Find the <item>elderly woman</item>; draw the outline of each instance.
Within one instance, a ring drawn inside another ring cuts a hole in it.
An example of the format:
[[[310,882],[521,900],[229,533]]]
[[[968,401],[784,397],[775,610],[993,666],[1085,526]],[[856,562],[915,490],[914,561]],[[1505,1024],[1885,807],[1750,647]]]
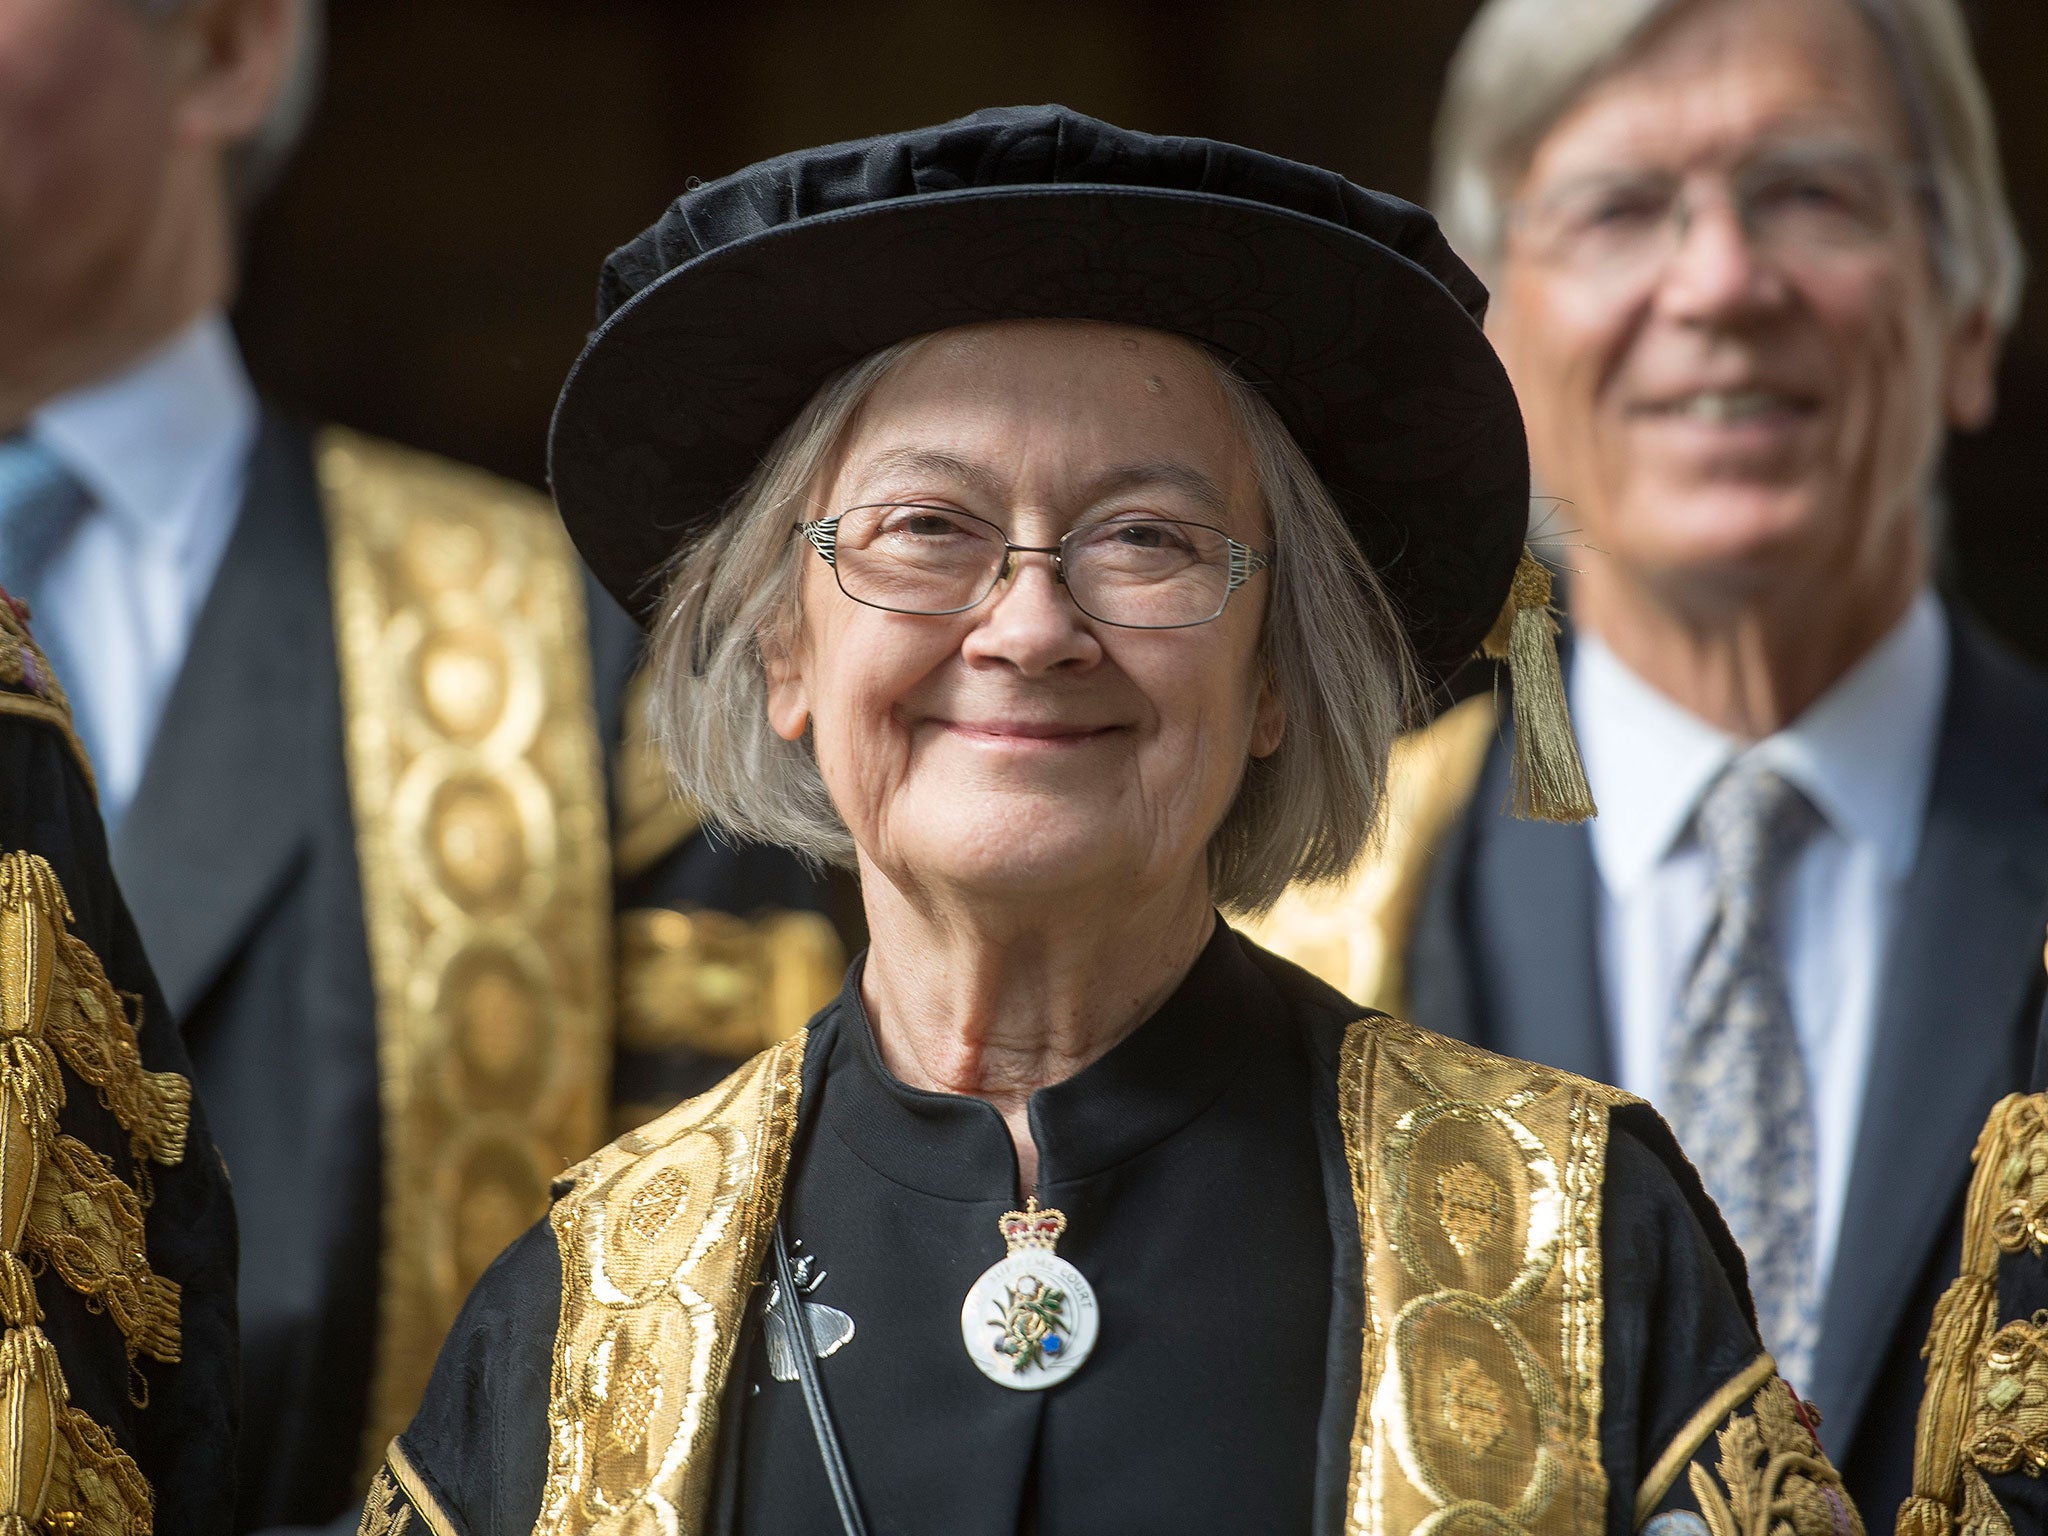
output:
[[[986,113],[938,128],[790,156],[690,192],[605,269],[602,325],[563,392],[551,456],[563,516],[599,575],[653,623],[666,738],[679,781],[724,826],[858,868],[873,942],[835,1004],[718,1090],[629,1136],[565,1176],[552,1214],[484,1277],[371,1495],[366,1530],[412,1518],[466,1536],[583,1532],[1587,1531],[1844,1532],[1861,1528],[1756,1335],[1733,1245],[1654,1113],[1614,1091],[1458,1046],[1357,1008],[1218,920],[1349,866],[1373,829],[1390,739],[1415,688],[1470,654],[1503,614],[1519,666],[1543,663],[1542,584],[1520,560],[1526,452],[1509,388],[1476,323],[1485,296],[1419,211],[1321,172],[1218,143],[1145,137],[1051,108]],[[1531,759],[1539,808],[1570,767]]]

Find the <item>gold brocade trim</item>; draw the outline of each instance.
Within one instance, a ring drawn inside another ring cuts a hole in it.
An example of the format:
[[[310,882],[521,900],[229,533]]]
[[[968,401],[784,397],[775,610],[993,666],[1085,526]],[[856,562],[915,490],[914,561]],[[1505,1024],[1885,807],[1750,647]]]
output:
[[[25,605],[0,591],[0,712],[27,718],[52,727],[60,733],[96,798],[96,782],[93,767],[76,730],[67,694],[47,658],[31,634]]]
[[[23,1252],[40,1251],[63,1281],[112,1314],[124,1336],[137,1392],[136,1354],[175,1363],[180,1349],[179,1287],[153,1274],[147,1257],[144,1197],[128,1186],[101,1154],[57,1129],[66,1092],[51,1040],[76,1067],[81,1059],[103,1069],[92,1080],[119,1117],[141,1155],[172,1165],[183,1157],[190,1086],[180,1077],[142,1072],[130,1022],[92,949],[67,930],[74,916],[52,867],[37,854],[0,854],[0,1323],[0,1530],[42,1526],[66,1536],[148,1536],[153,1524],[153,1495],[135,1463],[104,1428],[70,1403],[61,1360],[40,1324],[41,1310]]]
[[[619,1044],[626,1048],[654,1051],[692,1050],[738,1061],[799,1031],[841,989],[846,963],[843,947],[830,921],[814,911],[779,911],[749,921],[713,910],[652,908],[626,912],[619,917]]]
[[[644,669],[631,679],[623,699],[624,729],[614,768],[614,867],[619,879],[630,880],[655,865],[700,828],[701,818],[695,806],[676,791],[651,734],[648,711],[651,683]]]
[[[1639,1485],[1634,1507],[1634,1526],[1640,1530],[1705,1442],[1725,1420],[1777,1373],[1774,1359],[1765,1352],[1714,1392],[1671,1440]]]
[[[474,1281],[492,1257],[545,1211],[551,1178],[601,1142],[610,1073],[610,893],[603,776],[591,699],[580,566],[545,499],[475,471],[330,428],[316,446],[330,548],[351,793],[376,998],[385,1181],[378,1338],[364,1452],[365,1480],[417,1406],[442,1338]]]
[[[427,1487],[400,1444],[394,1440],[388,1451],[388,1464],[408,1500],[426,1523],[435,1536],[456,1536],[455,1527],[431,1490]]]
[[[1399,1016],[1407,1009],[1406,952],[1430,871],[1446,834],[1472,798],[1497,727],[1497,711],[1490,697],[1478,696],[1457,705],[1426,728],[1397,740],[1388,768],[1385,827],[1379,840],[1355,869],[1336,884],[1292,887],[1268,913],[1238,924],[1253,940],[1307,969],[1363,1005]]]
[[[1800,1415],[1788,1386],[1774,1375],[1752,1397],[1746,1412],[1736,1413],[1718,1433],[1719,1458],[1714,1474],[1695,1461],[1688,1470],[1691,1489],[1712,1536],[1863,1536],[1864,1526],[1840,1479]]]
[[[1604,1525],[1607,1484],[1599,1443],[1603,1306],[1599,1225],[1610,1110],[1630,1096],[1569,1075],[1500,1058],[1384,1017],[1353,1023],[1343,1045],[1339,1107],[1364,1250],[1366,1330],[1346,1511],[1346,1536],[1386,1536],[1426,1528],[1544,1533],[1595,1530]]]
[[[25,1242],[44,1256],[67,1285],[85,1297],[93,1310],[107,1310],[121,1331],[132,1355],[140,1353],[166,1364],[177,1364],[181,1358],[180,1286],[155,1274],[147,1259],[143,1205],[104,1157],[76,1138],[60,1134],[51,1147],[36,1185]]]
[[[387,1463],[376,1472],[371,1481],[358,1527],[358,1536],[404,1536],[411,1524],[413,1508],[396,1483]]]
[[[136,1463],[113,1440],[110,1434],[82,1411],[67,1406],[59,1423],[62,1438],[41,1525],[59,1536],[149,1536],[153,1528],[154,1493]]]
[[[711,1493],[720,1406],[742,1319],[779,1207],[797,1117],[804,1044],[801,1035],[770,1048],[713,1090],[615,1143],[572,1172],[574,1189],[555,1203],[551,1217],[560,1256],[562,1299],[551,1373],[549,1470],[534,1536],[576,1536],[598,1530],[696,1536]]]
[[[1993,1419],[2014,1403],[1998,1404],[1987,1395],[1995,1386],[2001,1397],[2025,1374],[1991,1369],[1989,1356],[2003,1332],[1998,1329],[1997,1269],[2000,1252],[2040,1251],[2048,1203],[2048,1095],[2011,1094],[1992,1108],[1973,1153],[1974,1170],[1966,1199],[1960,1272],[1937,1304],[1922,1357],[1927,1360],[1926,1386],[1918,1413],[1912,1493],[1899,1510],[1895,1528],[1899,1536],[1944,1536],[1973,1508],[1978,1509],[1990,1498],[1970,1464],[1974,1456],[1973,1428],[1988,1411]]]
[[[2010,1322],[1998,1329],[1983,1352],[1975,1386],[1975,1403],[1967,1452],[1971,1465],[1981,1472],[1997,1475],[2020,1471],[2037,1478],[2048,1468],[2048,1312],[2036,1312],[2031,1319]]]

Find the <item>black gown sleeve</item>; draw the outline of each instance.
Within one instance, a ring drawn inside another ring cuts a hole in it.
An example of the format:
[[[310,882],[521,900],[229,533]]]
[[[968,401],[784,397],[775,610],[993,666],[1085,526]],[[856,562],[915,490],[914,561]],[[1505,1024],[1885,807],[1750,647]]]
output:
[[[361,1530],[369,1536],[390,1536],[405,1509],[419,1517],[408,1524],[437,1536],[530,1536],[538,1517],[548,1462],[548,1411],[552,1347],[560,1309],[559,1253],[551,1226],[543,1219],[500,1255],[479,1279],[441,1349],[421,1409],[393,1444],[369,1492]]]
[[[126,1514],[165,1536],[223,1536],[232,1528],[239,1412],[236,1227],[227,1175],[196,1097],[189,1104],[181,1150],[134,1135],[136,1099],[157,1099],[174,1079],[189,1092],[190,1062],[114,878],[97,804],[45,659],[29,648],[19,609],[0,592],[0,853],[7,863],[0,1006],[9,1034],[4,1080],[14,1120],[0,1167],[0,1204],[14,1212],[33,1197],[6,1263],[12,1276],[33,1279],[29,1296],[8,1296],[0,1374],[6,1381],[9,1412],[0,1421],[0,1461],[43,1454],[33,1379],[59,1373],[57,1470],[44,1497],[45,1523],[108,1530]],[[64,951],[55,965],[30,959],[22,935],[38,908]],[[49,1102],[48,1086],[61,1088],[53,1125],[41,1134],[17,1113],[26,1096]],[[123,1235],[125,1220],[136,1220],[139,1248],[108,1259],[102,1245]],[[129,1323],[167,1295],[170,1332]],[[134,1027],[134,1047],[144,1079],[121,1045],[117,1008]],[[30,870],[38,862],[57,883],[38,900]],[[34,1066],[38,1056],[54,1067],[59,1083],[49,1086]],[[23,1159],[23,1135],[44,1142],[36,1158]],[[112,995],[92,988],[93,973],[102,975]]]
[[[1751,1511],[1772,1505],[1770,1528],[1802,1536],[1857,1536],[1863,1528],[1820,1444],[1818,1416],[1783,1383],[1759,1340],[1740,1252],[1668,1129],[1647,1105],[1627,1105],[1613,1111],[1603,1198],[1604,1330],[1602,1445],[1609,1481],[1609,1531],[1660,1536],[1732,1536],[1753,1528]]]

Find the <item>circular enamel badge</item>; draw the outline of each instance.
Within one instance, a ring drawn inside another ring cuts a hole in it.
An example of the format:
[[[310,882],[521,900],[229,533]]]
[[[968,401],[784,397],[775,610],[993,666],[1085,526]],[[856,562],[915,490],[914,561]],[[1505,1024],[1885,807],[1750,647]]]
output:
[[[981,1275],[967,1293],[961,1312],[962,1338],[971,1359],[987,1378],[1014,1390],[1042,1390],[1073,1375],[1086,1360],[1098,1336],[1099,1311],[1091,1285],[1072,1264],[1046,1249],[1022,1248],[1008,1254]]]

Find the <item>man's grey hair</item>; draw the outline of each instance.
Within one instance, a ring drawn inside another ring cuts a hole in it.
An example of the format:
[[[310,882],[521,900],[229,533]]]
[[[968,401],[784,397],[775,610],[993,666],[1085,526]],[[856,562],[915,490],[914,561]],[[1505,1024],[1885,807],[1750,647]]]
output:
[[[1590,86],[1621,64],[1689,0],[1489,0],[1467,31],[1452,64],[1437,124],[1433,203],[1452,243],[1481,269],[1495,269],[1503,253],[1509,200],[1544,137]],[[1845,0],[1870,23],[1891,65],[1918,162],[1930,181],[1931,247],[1947,299],[1958,312],[1984,310],[2003,331],[2017,312],[2024,261],[2004,185],[1990,104],[1957,0]]]
[[[1262,663],[1286,714],[1283,738],[1271,756],[1247,760],[1235,799],[1208,845],[1211,892],[1218,904],[1243,914],[1265,910],[1294,880],[1333,881],[1351,869],[1377,830],[1390,748],[1416,698],[1415,672],[1404,630],[1321,481],[1267,400],[1206,351],[1251,452],[1274,547],[1270,597],[1261,635]],[[790,653],[801,634],[801,564],[808,546],[792,529],[813,515],[817,482],[863,402],[924,343],[920,337],[873,354],[823,386],[782,434],[715,530],[683,551],[671,567],[651,644],[652,724],[677,787],[715,825],[743,839],[787,846],[816,862],[853,866],[854,844],[827,791],[808,740],[786,742],[768,724],[764,644]]]

